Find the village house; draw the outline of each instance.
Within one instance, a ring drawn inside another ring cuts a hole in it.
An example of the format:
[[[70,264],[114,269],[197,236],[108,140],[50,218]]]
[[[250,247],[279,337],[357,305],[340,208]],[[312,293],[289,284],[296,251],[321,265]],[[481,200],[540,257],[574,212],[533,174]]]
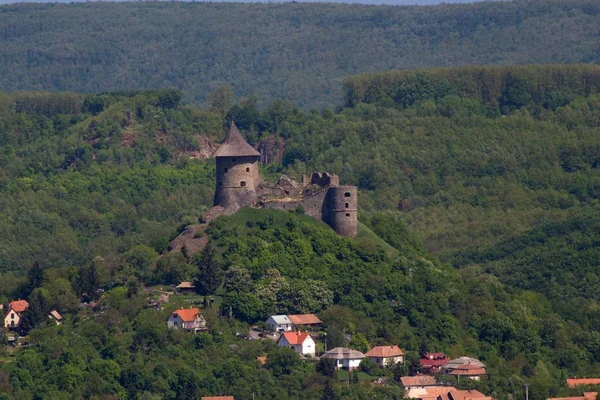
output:
[[[447,363],[448,360],[444,353],[424,353],[419,362],[421,373],[426,374],[435,374],[441,372],[441,366]]]
[[[314,327],[319,326],[323,322],[314,314],[300,314],[298,315],[289,315],[287,316],[296,329],[299,327]]]
[[[205,318],[200,314],[200,310],[196,308],[183,309],[176,310],[172,313],[168,320],[168,329],[182,329],[186,330],[190,332],[196,332],[203,331],[207,330]]]
[[[476,390],[461,390],[453,389],[444,394],[440,394],[437,400],[495,400],[491,397],[485,396],[484,394]]]
[[[25,300],[18,300],[11,302],[8,306],[8,312],[4,319],[4,327],[12,330],[18,328],[20,321],[24,311],[29,307],[29,303]]]
[[[278,346],[283,347],[289,348],[293,349],[296,353],[306,356],[314,357],[316,352],[316,344],[314,340],[308,332],[294,331],[296,332],[284,332],[281,336],[278,342]]]
[[[176,291],[181,294],[194,294],[195,292],[195,286],[193,282],[185,281],[176,286]]]
[[[233,396],[204,396],[206,397],[201,397],[201,400],[235,400]]]
[[[476,359],[468,357],[461,357],[450,361],[443,365],[442,365],[441,369],[445,371],[449,375],[457,376],[457,380],[462,376],[475,380],[479,380],[483,376],[487,375],[484,364],[480,361]]]
[[[440,386],[437,382],[436,378],[432,376],[426,375],[418,375],[416,376],[405,376],[400,378],[401,383],[405,391],[412,389],[424,389],[424,388]]]
[[[546,400],[595,400],[597,395],[598,395],[598,392],[585,392],[584,391],[583,396],[574,396],[558,398],[549,398]]]
[[[338,347],[325,352],[320,358],[328,358],[332,359],[336,361],[336,369],[342,369],[353,370],[359,367],[360,363],[366,356],[362,353],[358,351],[348,348]]]
[[[431,386],[433,387],[416,388],[412,388],[405,391],[405,397],[407,398],[421,400],[438,400],[439,395],[447,395],[449,391],[455,390],[457,389],[451,386]]]
[[[570,388],[574,388],[578,386],[600,385],[600,378],[568,378],[566,379],[568,387]]]
[[[365,355],[381,367],[388,366],[392,366],[398,363],[404,363],[404,354],[398,346],[394,345],[387,346],[376,346],[369,350]]]
[[[272,331],[277,332],[282,332],[293,331],[294,327],[288,316],[284,315],[277,315],[275,316],[271,316],[266,320],[266,324]]]
[[[48,316],[48,318],[55,322],[58,326],[59,325],[62,323],[62,316],[56,310],[52,310]]]

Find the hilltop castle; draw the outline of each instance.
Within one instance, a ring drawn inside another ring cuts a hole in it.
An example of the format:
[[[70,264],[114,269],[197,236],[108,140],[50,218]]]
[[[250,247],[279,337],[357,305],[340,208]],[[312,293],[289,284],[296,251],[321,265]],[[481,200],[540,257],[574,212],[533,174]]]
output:
[[[216,188],[213,207],[204,218],[224,214],[231,214],[243,207],[249,207],[288,210],[295,210],[301,207],[304,213],[328,224],[341,236],[354,237],[357,233],[357,220],[358,206],[356,186],[340,185],[338,176],[325,173],[317,173],[303,177],[300,184],[283,175],[276,184],[269,185],[261,180],[259,169],[261,154],[247,143],[233,122],[223,144],[213,153],[216,159]]]

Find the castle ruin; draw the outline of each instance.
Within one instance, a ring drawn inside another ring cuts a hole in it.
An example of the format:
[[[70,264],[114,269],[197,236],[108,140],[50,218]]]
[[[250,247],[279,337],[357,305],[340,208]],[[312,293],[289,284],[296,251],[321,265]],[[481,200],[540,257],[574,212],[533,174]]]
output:
[[[357,188],[354,186],[340,185],[338,176],[325,173],[313,173],[310,177],[305,175],[299,183],[283,175],[276,184],[268,184],[261,180],[259,169],[261,154],[247,143],[233,122],[224,142],[214,153],[216,160],[216,188],[213,209],[219,209],[224,214],[231,214],[244,207],[286,210],[295,210],[302,208],[304,213],[328,224],[341,236],[350,237],[356,236],[358,222],[357,218],[358,210]],[[212,214],[217,215],[222,213],[213,211]]]

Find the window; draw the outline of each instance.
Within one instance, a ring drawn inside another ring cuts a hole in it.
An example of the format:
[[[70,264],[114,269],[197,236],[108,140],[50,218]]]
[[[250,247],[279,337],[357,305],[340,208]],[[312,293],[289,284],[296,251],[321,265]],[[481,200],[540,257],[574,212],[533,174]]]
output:
[[[236,158],[234,158],[233,157],[232,162],[236,162]]]
[[[222,186],[222,182],[220,180],[219,185],[220,186]]]
[[[345,192],[344,196],[347,197],[351,197],[351,193],[349,192]]]
[[[349,208],[349,203],[345,203],[345,208]]]
[[[346,213],[345,215],[346,217],[350,217],[350,213]]]
[[[314,208],[318,207],[317,206],[316,202],[314,205]]]
[[[242,186],[240,187],[246,187],[246,181],[241,181],[240,185]]]
[[[246,169],[246,172],[250,172],[250,168],[248,166]]]
[[[227,173],[228,172],[228,168],[226,166],[224,169],[224,173]]]

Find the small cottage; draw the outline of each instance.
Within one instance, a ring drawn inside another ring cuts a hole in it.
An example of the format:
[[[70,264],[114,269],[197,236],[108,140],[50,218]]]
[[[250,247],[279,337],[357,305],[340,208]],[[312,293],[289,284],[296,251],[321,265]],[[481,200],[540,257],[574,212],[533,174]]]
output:
[[[181,309],[174,311],[171,315],[168,320],[168,329],[183,329],[192,332],[207,331],[206,322],[204,318],[200,313],[200,310],[197,308],[191,308],[187,309]]]
[[[377,364],[381,367],[388,366],[392,366],[398,363],[404,363],[404,354],[399,347],[394,345],[388,346],[376,346],[367,352],[366,356]]]
[[[427,374],[431,374],[440,373],[442,365],[447,364],[448,360],[444,353],[430,353],[428,352],[423,354],[423,355],[419,361],[419,365],[422,373]]]
[[[176,291],[181,294],[194,294],[196,289],[194,284],[192,283],[194,282],[185,281],[180,283],[180,284],[176,286]]]
[[[25,310],[29,307],[29,303],[25,300],[17,300],[12,302],[8,306],[8,312],[4,319],[4,327],[10,329],[14,329],[18,328],[22,316]]]
[[[361,362],[366,356],[362,353],[358,351],[349,348],[337,347],[326,352],[320,357],[325,358],[330,358],[336,360],[336,369],[342,369],[353,370],[359,367]]]
[[[284,315],[277,315],[275,316],[270,316],[266,321],[266,323],[272,331],[277,332],[283,332],[292,331],[294,327],[288,316]]]
[[[299,314],[297,315],[288,315],[287,317],[296,328],[301,327],[315,327],[321,325],[322,321],[314,314]]]
[[[316,350],[316,344],[314,340],[308,332],[294,331],[296,332],[284,332],[281,336],[278,342],[278,346],[283,347],[290,348],[297,353],[305,356],[309,356],[314,357]]]
[[[450,375],[456,376],[459,380],[461,376],[469,378],[469,379],[478,380],[483,376],[487,375],[484,364],[480,361],[476,359],[468,357],[461,357],[450,361],[443,365],[442,365],[441,369],[446,371],[446,373]]]

